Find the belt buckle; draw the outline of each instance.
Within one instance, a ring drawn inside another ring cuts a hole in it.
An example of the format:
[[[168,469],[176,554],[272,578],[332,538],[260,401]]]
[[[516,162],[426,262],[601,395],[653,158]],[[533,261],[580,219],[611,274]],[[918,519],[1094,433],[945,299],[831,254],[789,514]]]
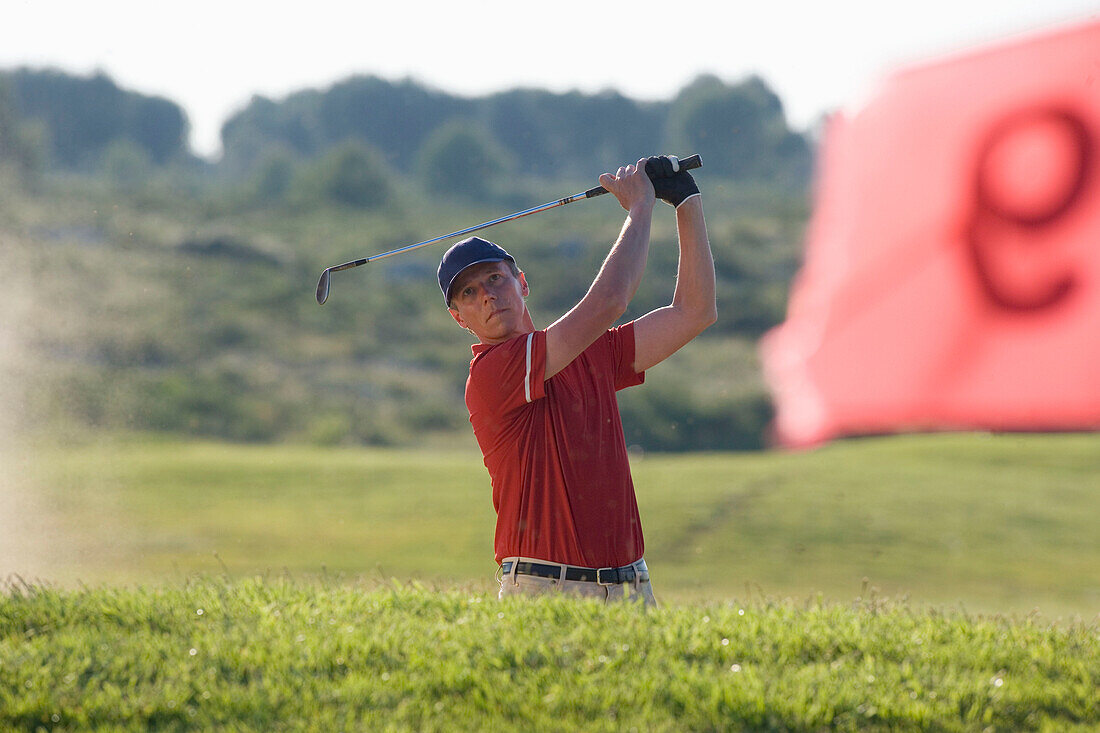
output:
[[[597,585],[604,586],[610,586],[618,584],[617,582],[603,582],[601,579],[601,574],[605,571],[616,571],[618,568],[608,567],[603,568],[598,568],[596,574],[596,581]]]

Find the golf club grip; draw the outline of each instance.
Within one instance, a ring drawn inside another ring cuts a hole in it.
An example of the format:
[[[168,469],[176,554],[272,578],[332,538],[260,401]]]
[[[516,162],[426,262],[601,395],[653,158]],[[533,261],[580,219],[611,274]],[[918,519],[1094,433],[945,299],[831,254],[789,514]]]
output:
[[[684,171],[696,169],[702,166],[701,156],[698,154],[693,154],[684,158],[678,158],[679,169]],[[608,193],[607,189],[601,186],[597,186],[585,191],[585,197],[590,198]]]

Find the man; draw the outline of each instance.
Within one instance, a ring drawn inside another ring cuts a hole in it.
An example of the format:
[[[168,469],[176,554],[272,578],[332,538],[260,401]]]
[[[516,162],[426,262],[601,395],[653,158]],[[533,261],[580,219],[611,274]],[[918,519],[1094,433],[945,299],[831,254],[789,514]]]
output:
[[[495,553],[502,570],[500,596],[555,590],[609,600],[640,595],[649,606],[655,604],[643,555],[644,543],[615,391],[644,382],[644,372],[682,347],[716,320],[714,269],[698,187],[686,171],[675,171],[670,158],[647,158],[598,179],[628,213],[623,228],[586,295],[567,313],[542,331],[537,329],[523,299],[530,293],[526,277],[506,250],[474,236],[449,248],[438,268],[439,283],[453,319],[477,337],[465,393],[470,419],[491,478],[497,519]],[[643,276],[649,246],[652,213],[657,196],[675,206],[679,246],[678,273],[672,303],[614,329],[613,325],[625,312]]]

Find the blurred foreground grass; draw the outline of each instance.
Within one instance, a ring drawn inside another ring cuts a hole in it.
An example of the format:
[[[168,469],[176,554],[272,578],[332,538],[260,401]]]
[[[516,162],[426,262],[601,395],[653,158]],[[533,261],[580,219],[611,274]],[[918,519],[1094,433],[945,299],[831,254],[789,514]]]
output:
[[[343,584],[195,579],[158,588],[63,591],[17,586],[0,592],[0,728],[7,730],[562,730],[841,730],[1095,730],[1100,723],[1100,635],[1095,624],[1050,625],[1031,618],[1013,620],[914,610],[900,603],[865,602],[851,605],[774,603],[684,605],[645,612],[641,607],[557,598],[510,598],[503,602],[465,590],[433,592],[402,585],[366,588]]]
[[[858,595],[908,596],[911,601],[994,612],[1097,615],[1100,606],[1100,435],[960,435],[907,436],[839,442],[814,451],[634,456],[632,461],[655,588],[662,602],[814,596],[846,601]],[[463,583],[484,592],[493,588],[493,515],[488,478],[475,446],[417,450],[253,446],[131,438],[23,451],[20,460],[26,510],[18,524],[25,542],[0,567],[0,578],[12,572],[63,584],[180,582],[193,573],[223,573],[239,578],[256,574],[416,579],[429,583]]]

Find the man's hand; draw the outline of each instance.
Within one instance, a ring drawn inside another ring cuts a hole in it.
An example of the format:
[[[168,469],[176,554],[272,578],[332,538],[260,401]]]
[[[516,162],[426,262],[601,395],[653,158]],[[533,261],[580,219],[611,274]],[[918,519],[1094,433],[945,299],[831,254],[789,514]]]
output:
[[[638,212],[647,209],[651,211],[655,201],[654,186],[646,172],[647,158],[642,158],[638,163],[619,168],[615,174],[605,173],[599,177],[599,183],[616,197],[622,207],[629,212],[634,212],[636,207],[641,207]]]
[[[689,198],[700,194],[699,189],[692,176],[685,170],[674,172],[672,163],[667,156],[652,156],[646,160],[645,169],[654,187],[656,197],[676,207]]]

